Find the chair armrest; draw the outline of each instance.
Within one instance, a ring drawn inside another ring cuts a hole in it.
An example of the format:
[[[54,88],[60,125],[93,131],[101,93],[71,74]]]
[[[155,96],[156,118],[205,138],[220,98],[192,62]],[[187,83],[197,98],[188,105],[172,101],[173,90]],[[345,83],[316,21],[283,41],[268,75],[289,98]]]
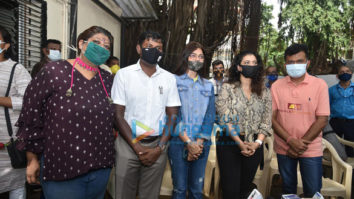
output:
[[[266,137],[264,141],[264,146],[263,146],[264,148],[266,143],[268,145],[268,149],[267,149],[268,151],[267,156],[264,157],[264,161],[265,163],[268,162],[268,164],[271,160],[273,156],[274,149],[272,148],[274,148],[273,145],[273,141],[270,137]]]
[[[354,148],[354,142],[349,141],[342,138],[337,135],[336,136],[341,144],[346,145],[344,146],[349,146],[353,148]]]
[[[332,168],[333,176],[333,180],[334,180],[339,183],[344,184],[346,187],[349,186],[351,187],[352,173],[352,169],[353,169],[349,164],[345,162],[341,159],[333,146],[327,140],[323,139],[322,141],[325,146],[329,151],[331,155]],[[343,173],[344,171],[344,176],[343,175],[342,171]],[[343,180],[344,182],[344,183],[342,182]]]

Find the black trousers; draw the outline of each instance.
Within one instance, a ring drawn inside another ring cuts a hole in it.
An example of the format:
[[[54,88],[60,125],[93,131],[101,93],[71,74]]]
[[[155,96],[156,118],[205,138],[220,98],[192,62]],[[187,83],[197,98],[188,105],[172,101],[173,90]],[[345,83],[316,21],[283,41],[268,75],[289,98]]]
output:
[[[354,119],[347,119],[335,118],[331,118],[329,122],[331,126],[334,131],[339,137],[343,137],[344,134],[344,139],[350,141],[354,141]],[[350,157],[354,157],[354,155],[353,148],[345,146],[347,147],[345,147],[347,155]]]
[[[229,137],[222,137],[218,139],[217,152],[217,157],[220,170],[220,184],[221,186],[223,199],[243,199],[248,197],[252,190],[252,182],[256,173],[258,167],[261,161],[263,152],[263,147],[258,148],[254,154],[250,157],[243,156],[237,144]]]

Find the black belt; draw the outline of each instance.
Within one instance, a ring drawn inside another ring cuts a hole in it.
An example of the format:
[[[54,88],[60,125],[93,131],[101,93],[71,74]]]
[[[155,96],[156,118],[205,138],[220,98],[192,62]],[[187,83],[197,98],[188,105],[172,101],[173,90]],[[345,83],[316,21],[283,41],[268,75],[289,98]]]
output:
[[[149,136],[147,137],[143,138],[145,139],[140,140],[141,143],[149,143],[153,142],[159,138],[161,136]]]
[[[333,118],[333,120],[336,120],[344,122],[349,122],[354,121],[354,119],[338,118]]]

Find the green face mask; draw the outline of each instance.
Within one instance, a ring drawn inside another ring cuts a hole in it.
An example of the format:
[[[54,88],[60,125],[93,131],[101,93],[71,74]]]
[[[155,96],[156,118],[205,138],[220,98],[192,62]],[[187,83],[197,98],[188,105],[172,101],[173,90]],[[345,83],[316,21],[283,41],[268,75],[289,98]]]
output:
[[[93,42],[89,42],[88,44],[85,52],[84,55],[89,61],[96,65],[100,65],[106,62],[109,57],[110,57],[110,53],[108,50]]]

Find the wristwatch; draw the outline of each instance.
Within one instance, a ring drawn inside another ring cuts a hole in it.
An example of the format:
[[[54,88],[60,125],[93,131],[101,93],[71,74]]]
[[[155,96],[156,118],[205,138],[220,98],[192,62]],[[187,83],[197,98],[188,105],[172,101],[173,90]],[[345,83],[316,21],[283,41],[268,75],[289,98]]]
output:
[[[186,145],[187,145],[191,143],[192,143],[191,139],[189,139],[185,142],[183,143]]]
[[[160,147],[161,151],[164,151],[166,147],[166,144],[165,144],[161,142],[158,144],[158,147]]]

